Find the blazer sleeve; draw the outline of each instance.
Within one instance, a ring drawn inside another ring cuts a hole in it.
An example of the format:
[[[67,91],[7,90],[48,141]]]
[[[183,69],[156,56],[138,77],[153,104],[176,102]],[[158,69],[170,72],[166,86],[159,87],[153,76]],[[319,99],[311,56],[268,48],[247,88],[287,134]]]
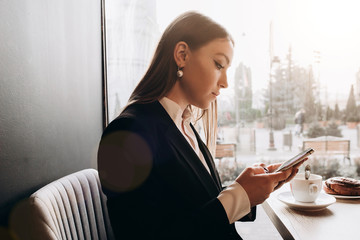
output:
[[[177,209],[172,202],[167,200],[171,196],[181,195],[180,189],[169,188],[157,173],[153,172],[154,167],[151,156],[156,156],[157,146],[157,138],[153,131],[149,132],[149,127],[144,127],[132,119],[123,118],[117,120],[105,130],[99,145],[98,156],[98,170],[103,191],[107,196],[108,211],[113,230],[118,239],[226,239],[228,235],[237,235],[234,226],[229,224],[225,210],[220,202],[216,197],[209,199],[200,206],[190,206]],[[241,239],[238,235],[235,239]]]

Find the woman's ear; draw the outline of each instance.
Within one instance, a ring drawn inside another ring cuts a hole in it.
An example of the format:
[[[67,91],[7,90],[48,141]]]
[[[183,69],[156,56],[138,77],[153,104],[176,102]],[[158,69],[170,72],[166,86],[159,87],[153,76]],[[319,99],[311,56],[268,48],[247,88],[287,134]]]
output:
[[[183,68],[186,64],[185,64],[188,57],[189,47],[186,42],[182,41],[180,41],[175,45],[174,52],[174,59],[176,63],[179,68]]]

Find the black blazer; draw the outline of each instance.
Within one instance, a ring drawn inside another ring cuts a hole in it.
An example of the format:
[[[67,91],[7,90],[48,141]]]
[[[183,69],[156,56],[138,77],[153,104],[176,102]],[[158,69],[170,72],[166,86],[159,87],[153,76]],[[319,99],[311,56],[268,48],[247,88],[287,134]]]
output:
[[[237,233],[233,224],[229,224],[225,210],[217,197],[222,189],[220,179],[211,155],[207,148],[193,127],[200,148],[212,174],[210,175],[194,151],[160,103],[158,101],[148,104],[137,104],[129,106],[119,117],[110,123],[103,133],[98,152],[98,169],[103,190],[106,195],[109,214],[112,226],[117,239],[241,239]],[[241,220],[255,220],[256,208],[253,208],[250,214]]]

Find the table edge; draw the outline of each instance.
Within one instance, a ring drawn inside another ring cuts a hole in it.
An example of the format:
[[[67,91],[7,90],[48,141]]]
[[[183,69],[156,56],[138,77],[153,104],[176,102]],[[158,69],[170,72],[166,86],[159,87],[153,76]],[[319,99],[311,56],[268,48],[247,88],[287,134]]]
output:
[[[290,240],[295,239],[285,225],[277,215],[266,200],[266,201],[262,203],[263,208],[266,213],[279,233],[282,237],[284,239],[288,239]]]

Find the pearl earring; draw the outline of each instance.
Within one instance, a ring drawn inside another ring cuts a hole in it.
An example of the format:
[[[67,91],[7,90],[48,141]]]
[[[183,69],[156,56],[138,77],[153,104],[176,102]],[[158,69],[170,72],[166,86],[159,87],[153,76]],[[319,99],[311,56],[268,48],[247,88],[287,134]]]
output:
[[[183,70],[182,72],[181,68],[178,67],[177,73],[177,77],[180,78],[183,76]]]

